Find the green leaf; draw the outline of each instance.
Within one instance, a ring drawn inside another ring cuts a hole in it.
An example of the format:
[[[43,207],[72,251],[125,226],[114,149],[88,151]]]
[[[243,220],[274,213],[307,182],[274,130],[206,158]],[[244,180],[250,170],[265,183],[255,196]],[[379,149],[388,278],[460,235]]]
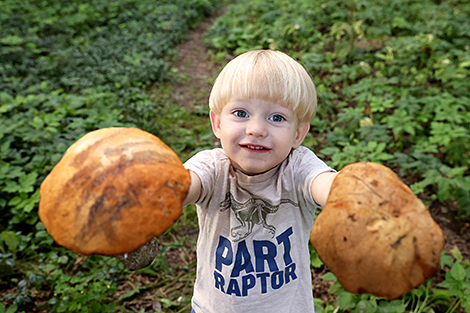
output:
[[[4,113],[11,109],[12,107],[13,109],[13,105],[11,104],[7,104],[1,103],[0,106],[0,116]]]
[[[16,263],[14,259],[7,259],[5,263],[9,266],[12,267],[16,267]]]
[[[463,261],[463,257],[460,251],[456,246],[455,248],[453,248],[450,252],[454,258],[455,258],[457,263],[459,263]]]
[[[318,254],[316,253],[312,253],[311,256],[311,266],[315,268],[319,268],[320,267],[324,264],[321,260]]]
[[[140,293],[142,288],[136,287],[135,288],[129,291],[120,297],[119,300],[120,301],[133,297],[135,295]]]
[[[404,300],[395,300],[391,301],[382,301],[379,303],[378,312],[381,313],[402,313],[406,311],[406,307],[404,303]]]
[[[35,192],[35,193],[30,196],[29,199],[26,200],[23,209],[26,213],[30,213],[35,207],[38,202],[39,204],[39,198],[40,194],[39,193],[40,189],[38,188]]]
[[[332,281],[336,282],[337,280],[336,276],[331,272],[329,272],[321,276],[322,279],[326,281]]]
[[[464,281],[466,278],[466,272],[463,266],[459,263],[455,263],[452,267],[450,271],[451,276],[456,280],[459,281]]]
[[[18,304],[14,304],[10,306],[6,311],[6,313],[12,313],[16,312],[18,308],[17,305]]]
[[[21,188],[21,187],[17,182],[13,181],[6,181],[5,187],[1,190],[10,193],[15,193],[22,189]],[[22,199],[20,198],[13,201],[15,203],[10,205],[15,205]],[[11,203],[13,199],[9,201]]]
[[[470,61],[465,61],[459,64],[460,69],[461,68],[468,67],[470,67]]]
[[[171,299],[160,299],[159,302],[166,308],[168,308],[172,306],[178,306],[179,304],[178,302],[170,300]]]
[[[43,266],[41,266],[41,271],[47,274],[51,274],[50,273],[58,268],[58,266],[54,264],[47,264]]]
[[[345,310],[346,310],[350,309],[354,307],[354,301],[353,303],[354,295],[346,291],[342,291],[338,296],[339,305],[340,309]]]
[[[19,177],[19,182],[22,188],[23,188],[22,191],[25,192],[31,192],[34,190],[33,186],[37,180],[38,174],[37,172],[31,172],[33,173],[23,175]]]
[[[63,255],[61,256],[57,259],[58,264],[59,263],[62,264],[66,264],[68,262],[69,258],[67,255]]]
[[[358,313],[375,313],[377,310],[377,304],[376,300],[361,300],[356,306],[355,312]]]
[[[444,250],[441,252],[440,263],[440,267],[442,268],[447,265],[450,266],[452,266],[454,263],[452,257],[449,255],[448,255],[446,250]]]
[[[463,298],[461,303],[461,307],[466,311],[464,312],[470,312],[470,295],[469,297]]]
[[[24,39],[18,36],[14,35],[10,35],[5,37],[1,39],[0,38],[0,43],[7,45],[16,46],[14,45],[19,45],[24,42]]]
[[[19,241],[18,237],[14,232],[8,231],[3,231],[1,234],[1,236],[3,240],[11,252],[16,253],[19,245]]]
[[[0,92],[0,102],[1,104],[0,109],[0,113],[5,113],[2,110],[3,106],[6,104],[11,104],[13,102],[14,98],[12,96],[5,92]]]

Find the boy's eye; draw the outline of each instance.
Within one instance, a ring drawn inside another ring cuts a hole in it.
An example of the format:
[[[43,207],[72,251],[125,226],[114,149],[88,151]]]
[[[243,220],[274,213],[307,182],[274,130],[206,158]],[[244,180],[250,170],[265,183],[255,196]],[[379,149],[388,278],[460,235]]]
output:
[[[248,117],[248,113],[242,110],[237,110],[232,113],[235,115],[235,116],[243,118]]]
[[[276,114],[276,115],[271,116],[270,119],[271,121],[276,122],[281,122],[285,120],[285,118],[281,115]]]

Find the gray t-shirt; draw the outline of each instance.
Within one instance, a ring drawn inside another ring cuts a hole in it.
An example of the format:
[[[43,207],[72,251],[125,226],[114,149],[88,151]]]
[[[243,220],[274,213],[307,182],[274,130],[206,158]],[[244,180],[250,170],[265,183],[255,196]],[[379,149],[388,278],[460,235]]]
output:
[[[196,204],[200,230],[197,246],[197,274],[192,302],[192,306],[197,313],[246,313],[281,312],[285,313],[314,312],[308,243],[314,215],[317,206],[311,194],[311,185],[317,174],[332,170],[310,150],[301,146],[291,152],[281,164],[265,173],[253,176],[248,176],[233,168],[229,159],[222,149],[217,149],[200,152],[185,163],[185,167],[198,175],[202,183],[202,193]]]

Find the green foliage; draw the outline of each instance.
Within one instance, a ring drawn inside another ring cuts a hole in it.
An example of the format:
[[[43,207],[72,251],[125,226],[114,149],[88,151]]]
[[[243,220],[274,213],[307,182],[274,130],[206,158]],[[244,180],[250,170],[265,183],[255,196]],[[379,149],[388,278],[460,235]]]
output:
[[[85,275],[84,274],[71,276],[67,275],[61,275],[55,283],[54,292],[54,297],[49,302],[53,307],[56,312],[69,312],[73,311],[86,312],[115,312],[116,306],[116,302],[107,300],[118,290],[115,285],[105,274]]]
[[[158,89],[152,99],[154,103],[153,116],[149,121],[152,125],[152,132],[158,136],[177,153],[180,158],[184,161],[199,151],[209,148],[213,148],[213,135],[210,124],[209,115],[209,108],[196,106],[193,110],[188,110],[176,103],[173,97],[173,89],[167,86],[163,86]]]
[[[318,118],[312,123],[311,132],[317,140],[311,147],[338,170],[351,162],[368,161],[378,162],[398,170],[401,176],[412,184],[415,192],[426,194],[434,201],[458,201],[461,211],[470,217],[470,182],[468,178],[470,171],[470,82],[470,10],[467,4],[456,1],[416,1],[403,0],[391,2],[381,0],[275,1],[239,1],[229,7],[227,14],[218,19],[207,33],[206,42],[218,55],[232,53],[238,54],[248,50],[263,48],[279,49],[298,59],[311,74],[317,87],[319,101]]]
[[[16,312],[36,301],[39,293],[52,295],[49,302],[40,304],[48,312],[115,312],[118,304],[112,297],[116,294],[118,277],[126,275],[122,264],[113,258],[95,257],[82,258],[56,245],[38,218],[39,186],[46,176],[61,158],[68,147],[86,133],[100,128],[116,126],[137,127],[158,135],[185,159],[199,148],[208,145],[211,138],[207,134],[207,111],[202,109],[192,113],[175,105],[171,97],[171,88],[164,83],[178,78],[172,64],[175,54],[174,46],[187,36],[187,31],[208,15],[218,2],[211,0],[193,0],[153,1],[146,0],[80,1],[24,1],[0,0],[0,149],[0,281],[5,288],[2,301],[10,306],[0,306],[0,312]],[[165,306],[173,306],[171,300],[166,298]],[[155,84],[156,92],[149,92],[150,86]]]
[[[1,0],[2,12],[0,18],[0,74],[1,81],[0,90],[12,95],[23,94],[27,90],[38,86],[45,80],[55,89],[62,89],[75,92],[95,86],[103,86],[114,89],[145,86],[152,82],[161,82],[172,78],[171,65],[174,54],[173,46],[184,37],[189,28],[210,12],[213,7],[213,1],[196,0],[188,1],[183,0],[163,1],[137,0],[116,0],[112,1],[96,0],[84,3],[80,1],[23,1]]]

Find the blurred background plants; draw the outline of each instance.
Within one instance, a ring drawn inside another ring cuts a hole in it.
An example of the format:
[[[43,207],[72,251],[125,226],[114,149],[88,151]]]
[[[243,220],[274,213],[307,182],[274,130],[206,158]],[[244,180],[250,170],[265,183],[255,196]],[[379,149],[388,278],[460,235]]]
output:
[[[38,218],[39,185],[71,143],[89,131],[108,126],[134,126],[154,133],[176,151],[183,161],[199,150],[214,146],[206,104],[187,107],[175,100],[173,84],[182,79],[175,66],[177,44],[186,38],[188,31],[211,14],[221,4],[214,0],[149,0],[35,1],[0,0],[0,286],[2,301],[0,312],[124,312],[148,307],[157,312],[186,312],[189,306],[195,270],[194,252],[197,223],[194,207],[187,207],[177,225],[161,238],[161,254],[150,267],[131,274],[115,258],[78,256],[56,245]],[[227,8],[205,35],[204,41],[214,62],[223,64],[239,53],[258,48],[269,48],[282,50],[302,62],[313,77],[318,92],[319,110],[305,143],[337,170],[350,163],[364,160],[382,163],[394,169],[428,206],[454,207],[458,219],[470,218],[470,6],[464,1],[307,0],[238,0]],[[398,300],[390,302],[367,295],[358,296],[345,293],[330,272],[323,278],[332,283],[330,291],[334,298],[316,300],[317,312],[447,312],[470,311],[470,265],[456,249],[442,255],[441,282],[427,283]],[[321,269],[323,264],[312,248],[312,269]]]

